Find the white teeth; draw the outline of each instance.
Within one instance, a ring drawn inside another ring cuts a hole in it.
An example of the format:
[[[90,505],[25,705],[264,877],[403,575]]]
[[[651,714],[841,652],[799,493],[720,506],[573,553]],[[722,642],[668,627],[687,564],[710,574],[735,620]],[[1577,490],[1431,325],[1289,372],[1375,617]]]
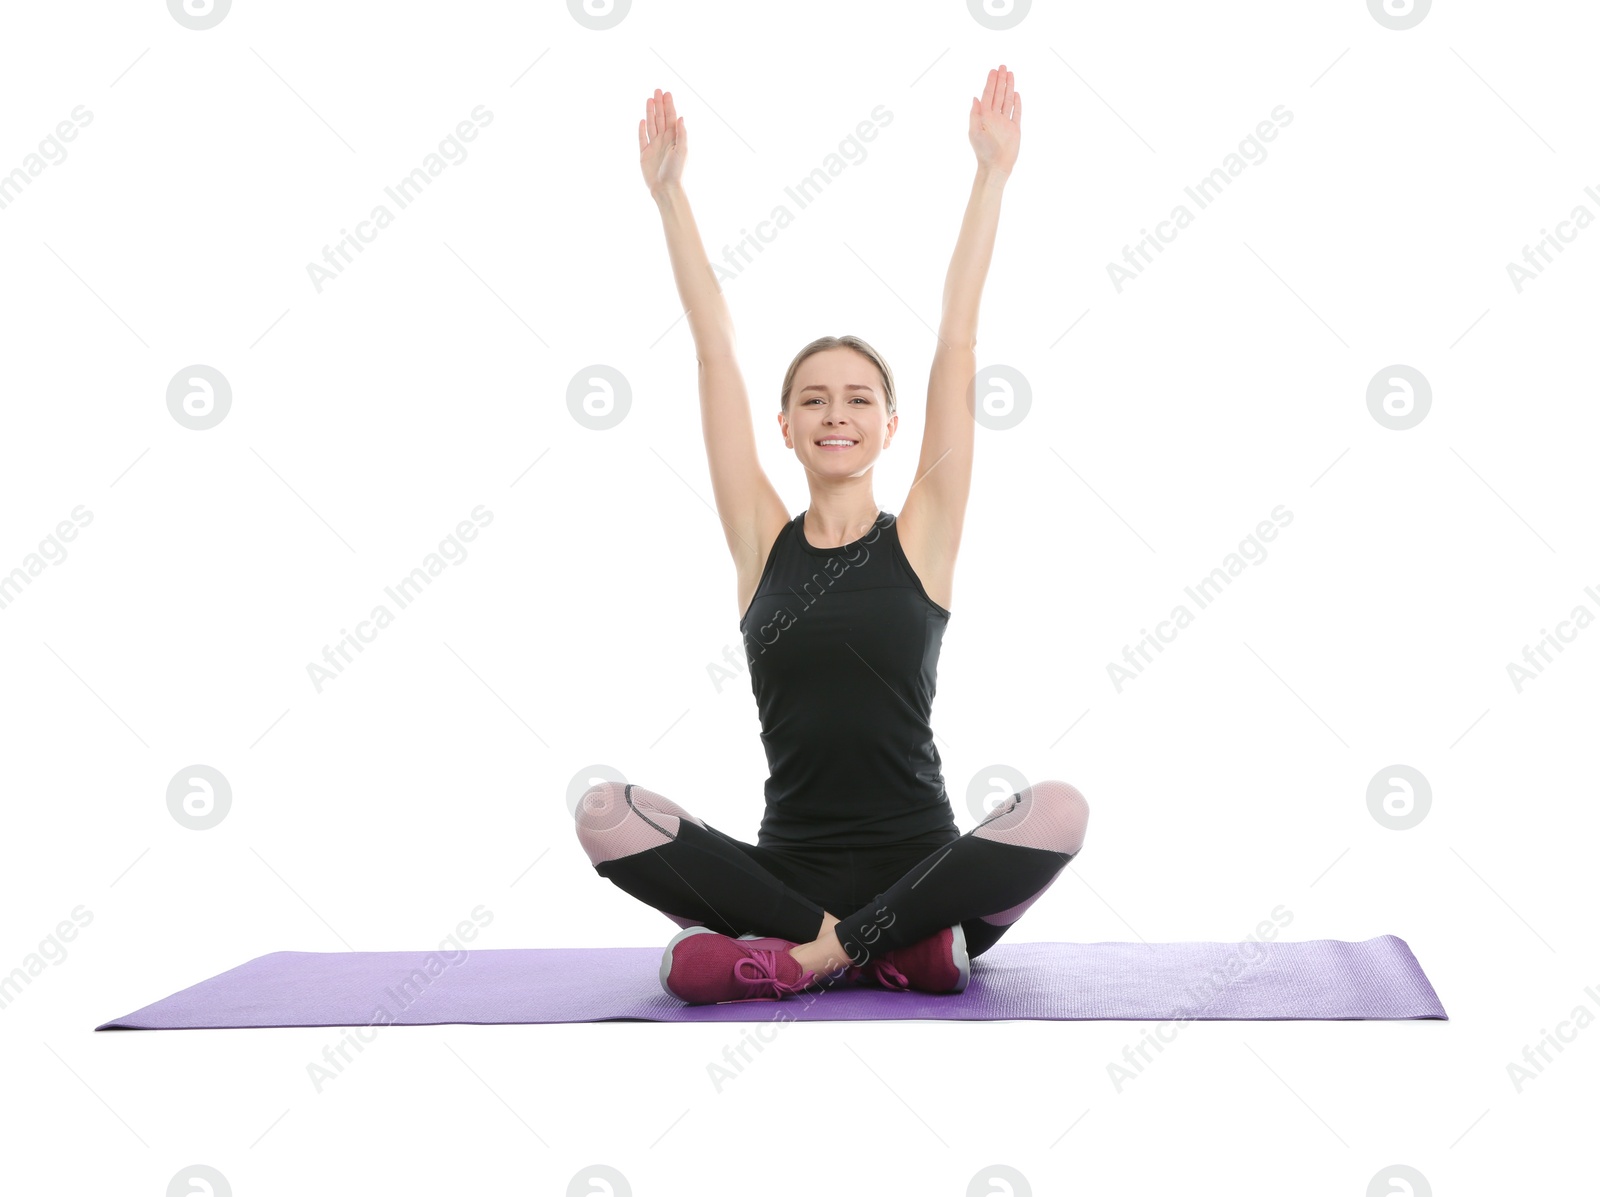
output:
[[[835,444],[844,445],[849,445],[854,443],[853,441],[837,439],[828,439],[818,442],[822,445],[831,445]]]

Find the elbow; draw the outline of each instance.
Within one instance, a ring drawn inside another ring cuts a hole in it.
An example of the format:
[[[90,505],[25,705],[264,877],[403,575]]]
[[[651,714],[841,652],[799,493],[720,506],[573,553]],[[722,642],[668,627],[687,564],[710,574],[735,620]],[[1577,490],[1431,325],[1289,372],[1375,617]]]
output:
[[[702,373],[714,365],[721,366],[732,366],[737,369],[735,353],[731,347],[723,347],[714,349],[696,349],[697,369]]]
[[[722,329],[699,333],[694,339],[697,362],[702,369],[712,363],[724,363],[735,362],[737,357],[736,342],[731,330]]]

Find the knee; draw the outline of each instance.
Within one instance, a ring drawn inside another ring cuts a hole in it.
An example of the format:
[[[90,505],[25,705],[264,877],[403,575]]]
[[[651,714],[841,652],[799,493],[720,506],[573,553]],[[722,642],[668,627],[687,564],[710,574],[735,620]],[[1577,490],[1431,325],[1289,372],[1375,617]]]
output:
[[[590,786],[581,796],[574,810],[575,831],[580,842],[594,864],[605,858],[606,832],[617,823],[616,812],[620,809],[625,810],[623,785],[608,781]]]
[[[626,829],[631,819],[626,784],[606,780],[589,787],[579,799],[574,815],[577,837],[593,865],[624,855],[631,850],[638,850],[629,841],[637,838],[637,833]]]
[[[1057,850],[1075,855],[1081,850],[1086,834],[1089,810],[1086,800],[1077,788],[1066,782],[1051,779],[1034,783],[1029,789],[1035,818],[1042,820],[1044,830]]]
[[[679,806],[637,785],[606,781],[591,786],[581,797],[574,813],[576,835],[593,865],[657,847],[676,838],[682,821],[686,819],[703,826],[701,821]]]
[[[1088,805],[1082,794],[1073,785],[1057,780],[1043,780],[1031,784],[1016,794],[1014,803],[1000,808],[996,815],[976,828],[973,834],[979,837],[1075,856],[1081,849],[1085,837],[1088,818]]]

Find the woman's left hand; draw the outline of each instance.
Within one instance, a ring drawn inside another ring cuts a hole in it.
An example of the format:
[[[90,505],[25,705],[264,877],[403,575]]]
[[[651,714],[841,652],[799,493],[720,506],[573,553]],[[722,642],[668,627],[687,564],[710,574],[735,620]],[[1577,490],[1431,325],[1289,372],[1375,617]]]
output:
[[[981,167],[1008,176],[1014,166],[1019,149],[1021,108],[1020,93],[1013,90],[1013,73],[1006,71],[1003,62],[997,70],[990,70],[981,98],[975,98],[969,113],[969,138]]]

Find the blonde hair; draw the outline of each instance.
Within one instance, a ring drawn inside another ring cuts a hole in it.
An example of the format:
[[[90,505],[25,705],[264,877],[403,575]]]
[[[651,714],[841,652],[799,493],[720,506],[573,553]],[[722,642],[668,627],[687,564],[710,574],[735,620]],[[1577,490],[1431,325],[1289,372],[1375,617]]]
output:
[[[826,336],[818,338],[807,345],[798,353],[789,366],[783,380],[780,401],[781,410],[787,415],[795,376],[801,363],[813,354],[836,348],[847,348],[857,351],[869,359],[877,367],[882,377],[888,417],[896,415],[896,398],[892,371],[879,353],[861,338],[849,334],[841,336]]]

